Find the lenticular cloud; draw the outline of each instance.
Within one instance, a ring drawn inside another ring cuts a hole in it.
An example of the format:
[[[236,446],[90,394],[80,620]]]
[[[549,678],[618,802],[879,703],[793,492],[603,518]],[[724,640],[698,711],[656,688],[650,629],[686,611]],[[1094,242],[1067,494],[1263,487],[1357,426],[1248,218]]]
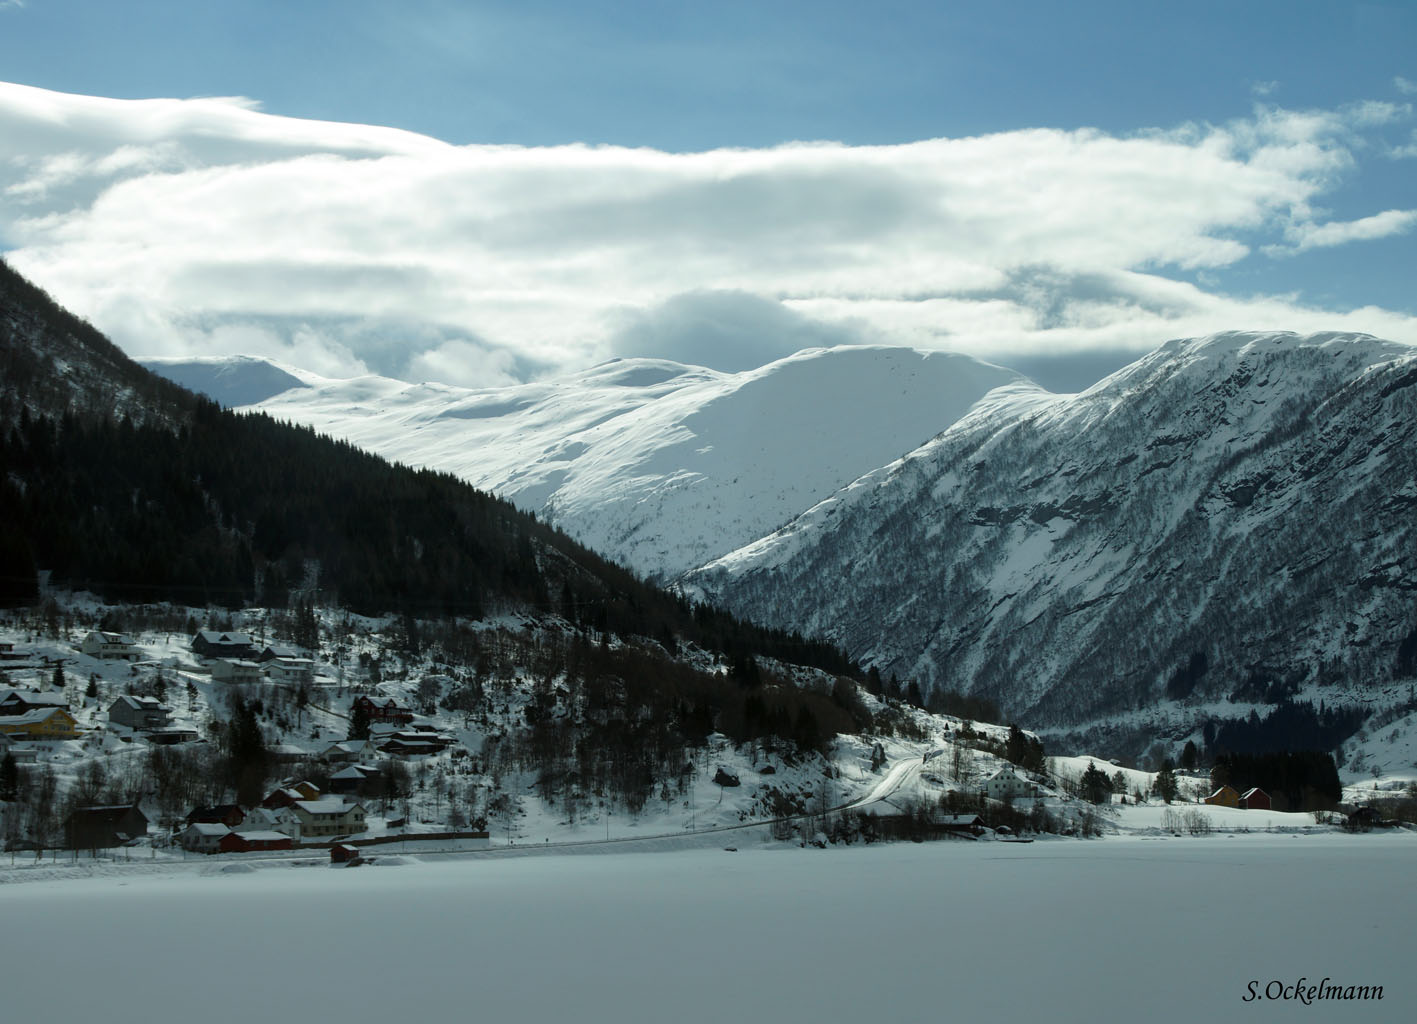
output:
[[[1035,130],[867,148],[826,143],[682,154],[610,147],[454,146],[399,130],[278,118],[236,99],[118,101],[0,85],[0,239],[10,261],[137,355],[213,354],[240,337],[247,353],[272,356],[322,372],[436,373],[456,383],[489,383],[629,352],[739,365],[765,361],[804,341],[883,340],[990,355],[1055,347],[1148,347],[1167,337],[1234,326],[1343,326],[1417,340],[1411,319],[1370,309],[1336,317],[1286,299],[1226,299],[1180,279],[1188,271],[1225,268],[1262,246],[1302,245],[1323,235],[1310,206],[1348,164],[1355,115],[1260,110],[1244,124],[1182,128],[1123,138],[1094,131]]]

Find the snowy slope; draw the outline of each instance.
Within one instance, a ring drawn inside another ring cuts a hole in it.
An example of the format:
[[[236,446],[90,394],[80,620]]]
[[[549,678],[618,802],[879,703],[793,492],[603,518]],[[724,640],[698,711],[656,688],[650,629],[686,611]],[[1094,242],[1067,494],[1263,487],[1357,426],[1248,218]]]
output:
[[[833,639],[858,658],[923,683],[990,695],[1031,726],[1069,725],[1158,704],[1173,673],[1200,652],[1210,667],[1179,700],[1255,701],[1276,683],[1315,700],[1320,688],[1333,700],[1393,684],[1397,646],[1417,621],[1413,525],[1417,494],[1417,357],[1411,348],[1360,335],[1233,334],[1169,344],[1077,396],[1048,396],[1018,385],[996,391],[941,435],[896,463],[857,480],[776,533],[730,554],[690,577],[691,586],[746,616]]]
[[[882,346],[808,350],[752,371],[730,374],[654,359],[618,360],[552,380],[505,388],[477,390],[368,377],[344,381],[304,378],[313,385],[270,397],[257,406],[277,417],[303,423],[400,462],[452,472],[551,521],[581,541],[647,575],[671,578],[763,536],[851,480],[902,455],[953,423],[993,388],[1021,384],[1019,374],[966,357]]]

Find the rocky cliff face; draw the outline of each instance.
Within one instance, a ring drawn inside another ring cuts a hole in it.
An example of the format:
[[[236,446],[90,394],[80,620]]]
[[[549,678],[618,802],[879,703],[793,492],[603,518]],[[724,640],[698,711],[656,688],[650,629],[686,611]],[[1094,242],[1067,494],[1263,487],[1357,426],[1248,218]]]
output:
[[[685,585],[755,619],[827,637],[886,672],[941,687],[992,696],[1022,721],[1059,728],[1169,709],[1179,721],[1223,713],[1227,705],[1292,698],[1398,701],[1398,648],[1417,622],[1417,352],[1363,335],[1230,334],[1169,344],[1077,396],[1053,396],[1021,383],[995,390],[945,432],[897,462],[866,475],[777,532],[691,573]]]

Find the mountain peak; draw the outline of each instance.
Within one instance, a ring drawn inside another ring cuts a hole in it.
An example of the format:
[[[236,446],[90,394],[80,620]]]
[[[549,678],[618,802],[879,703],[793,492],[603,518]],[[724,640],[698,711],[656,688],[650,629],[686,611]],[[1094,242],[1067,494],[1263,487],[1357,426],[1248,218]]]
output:
[[[260,357],[236,355],[201,357],[162,357],[139,360],[140,365],[193,391],[204,395],[229,408],[254,405],[294,388],[312,387],[313,376]]]

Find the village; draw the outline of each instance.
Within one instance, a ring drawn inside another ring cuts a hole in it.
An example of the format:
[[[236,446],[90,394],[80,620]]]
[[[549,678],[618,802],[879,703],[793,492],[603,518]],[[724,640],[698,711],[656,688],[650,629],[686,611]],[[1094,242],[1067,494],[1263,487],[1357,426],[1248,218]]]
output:
[[[605,800],[589,809],[547,807],[533,780],[501,775],[493,753],[535,704],[530,689],[504,677],[492,716],[457,700],[462,668],[400,656],[396,621],[358,623],[337,639],[331,622],[315,630],[315,648],[268,637],[265,619],[255,628],[121,631],[103,629],[9,630],[0,644],[0,764],[29,781],[30,810],[21,798],[4,805],[4,841],[8,852],[62,850],[70,857],[141,848],[150,856],[329,853],[336,862],[356,860],[361,849],[395,843],[472,850],[511,845],[617,838],[769,823],[774,838],[820,843],[865,838],[983,838],[1023,841],[1025,835],[1099,836],[1124,807],[1135,827],[1191,836],[1226,827],[1250,830],[1256,812],[1270,812],[1265,825],[1308,828],[1317,818],[1278,811],[1261,787],[1213,786],[1204,772],[1147,771],[1091,758],[1052,757],[1025,769],[1004,728],[915,712],[902,737],[838,737],[835,760],[823,762],[714,744],[717,770],[697,777],[660,807],[630,815]],[[211,776],[217,750],[233,748],[236,715],[250,714],[269,783],[230,785]],[[1366,828],[1383,825],[1386,815],[1360,807],[1352,820]],[[48,777],[53,807],[35,810]],[[516,623],[501,623],[488,638],[512,636]],[[197,766],[196,778],[167,778]]]
[[[181,654],[166,654],[172,637],[144,644],[131,634],[93,629],[67,651],[62,644],[0,641],[0,759],[15,771],[72,772],[78,805],[67,808],[53,835],[24,835],[15,809],[5,814],[6,849],[42,849],[45,844],[90,853],[142,844],[205,854],[336,848],[341,859],[357,846],[408,840],[456,840],[459,850],[486,846],[489,834],[451,806],[436,829],[409,823],[408,787],[426,787],[430,760],[444,754],[437,775],[458,772],[449,762],[468,760],[468,749],[397,698],[376,692],[351,693],[318,672],[310,651],[290,644],[262,643],[256,636],[232,630],[197,630]],[[261,693],[270,706],[300,705],[300,725],[312,722],[296,744],[283,729],[265,751],[273,765],[298,773],[246,808],[233,803],[154,808],[152,797],[119,803],[87,803],[81,798],[114,794],[120,782],[106,764],[133,765],[138,750],[190,750],[209,747],[231,696],[247,699]],[[396,807],[391,782],[403,784],[405,801]],[[97,775],[113,776],[112,786],[89,785]],[[371,822],[365,804],[376,801],[380,812]],[[416,761],[417,779],[406,768]]]

